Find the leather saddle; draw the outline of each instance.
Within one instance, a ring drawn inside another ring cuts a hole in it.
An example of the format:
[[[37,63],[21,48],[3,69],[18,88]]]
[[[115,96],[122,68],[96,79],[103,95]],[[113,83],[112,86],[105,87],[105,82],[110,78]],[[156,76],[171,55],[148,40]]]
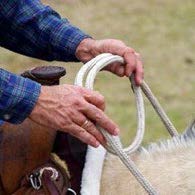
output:
[[[79,141],[79,140],[65,133],[47,128],[40,125],[27,118],[22,124],[15,125],[5,122],[0,128],[0,194],[14,194],[21,186],[21,182],[31,174],[35,170],[42,167],[50,161],[51,153],[54,152],[59,156],[61,160],[65,161],[68,167],[70,174],[70,178],[69,178],[71,187],[79,194],[81,176],[84,163],[87,146]],[[66,74],[65,68],[54,66],[44,66],[23,72],[21,76],[31,79],[44,85],[59,85],[59,79]],[[31,193],[26,193],[22,192],[21,194],[39,194],[37,189],[33,189],[32,183],[28,183],[29,188],[32,188]],[[69,194],[66,192],[59,192],[54,194]],[[40,194],[53,194],[49,192]]]

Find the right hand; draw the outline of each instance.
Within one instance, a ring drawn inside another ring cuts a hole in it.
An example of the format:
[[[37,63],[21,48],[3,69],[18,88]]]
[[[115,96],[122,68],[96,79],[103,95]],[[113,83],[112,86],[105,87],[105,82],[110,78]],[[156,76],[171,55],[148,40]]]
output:
[[[58,130],[58,129],[64,132],[66,132],[76,137],[82,141],[94,147],[98,147],[100,144],[100,142],[103,146],[106,142],[103,136],[96,127],[95,124],[97,124],[101,127],[106,130],[113,135],[117,135],[119,132],[117,125],[113,122],[104,114],[105,104],[103,96],[96,92],[81,87],[70,85],[66,85],[52,86],[41,86],[41,92],[35,107],[29,117],[34,121],[42,125]],[[85,121],[88,120],[87,124]]]
[[[123,42],[119,40],[114,39],[96,40],[89,38],[85,38],[78,46],[75,55],[81,61],[85,63],[87,62],[96,56],[102,53],[109,53],[120,56],[125,59],[124,60],[124,65],[120,65],[122,64],[117,62],[110,64],[101,70],[106,70],[111,72],[119,76],[125,76],[129,77],[134,71],[135,75],[135,81],[137,85],[141,85],[143,78],[144,75],[143,66],[140,54],[136,52],[135,51],[134,49],[128,46]]]

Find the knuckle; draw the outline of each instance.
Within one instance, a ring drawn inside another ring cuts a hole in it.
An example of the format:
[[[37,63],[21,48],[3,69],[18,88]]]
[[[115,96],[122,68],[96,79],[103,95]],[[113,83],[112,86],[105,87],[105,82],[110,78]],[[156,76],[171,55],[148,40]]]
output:
[[[59,128],[64,130],[66,127],[66,123],[65,125],[64,121],[58,121],[59,127]]]
[[[94,144],[95,143],[95,139],[94,138],[90,136],[88,139],[88,140],[90,144]]]
[[[70,129],[72,128],[70,128],[72,124],[73,123],[69,120],[62,120],[60,121],[59,122],[59,127],[60,129],[68,131]]]
[[[144,73],[143,69],[140,69],[139,72],[142,76]]]
[[[137,53],[136,54],[137,61],[138,60],[142,62],[142,58],[141,54]]]
[[[116,66],[116,65],[112,65],[110,69],[112,73],[113,71],[114,73]]]
[[[103,105],[105,101],[105,100],[104,96],[100,94],[99,95],[99,100]]]
[[[81,107],[83,105],[83,101],[82,98],[75,98],[74,100],[74,104],[73,102],[74,106],[79,107]]]
[[[125,46],[125,43],[123,41],[116,39],[118,40],[115,40],[117,44],[122,45],[120,46]]]
[[[82,87],[78,86],[73,86],[73,88],[76,93],[80,93],[80,92],[82,89]]]
[[[84,142],[91,143],[93,141],[93,137],[88,133],[86,135],[82,136],[81,137],[86,141]],[[91,140],[92,140],[92,141],[91,142]]]
[[[67,133],[70,133],[72,136],[79,137],[77,131],[73,130],[75,131],[71,130]]]
[[[103,117],[102,116],[101,112],[96,112],[95,117],[95,119],[97,122],[102,120]]]
[[[128,64],[128,67],[127,67],[129,71],[134,71],[136,67],[136,64],[134,63],[130,64]]]
[[[81,135],[83,135],[85,132],[85,130],[81,128],[78,129],[78,134]]]
[[[88,90],[83,87],[79,86],[74,86],[76,87],[76,91],[81,95],[84,96],[82,95],[88,93]]]
[[[133,48],[127,47],[126,46],[125,53],[133,53],[134,55],[135,51]]]
[[[133,70],[135,70],[137,66],[136,67],[136,63],[133,63],[131,66]]]
[[[125,47],[126,46],[124,42],[118,39],[108,39],[108,42],[107,43],[112,46],[121,48],[121,49]]]
[[[98,108],[100,106],[104,106],[105,104],[105,100],[104,96],[99,93],[100,92],[95,92],[94,97],[93,95],[93,100],[97,107],[98,104]]]

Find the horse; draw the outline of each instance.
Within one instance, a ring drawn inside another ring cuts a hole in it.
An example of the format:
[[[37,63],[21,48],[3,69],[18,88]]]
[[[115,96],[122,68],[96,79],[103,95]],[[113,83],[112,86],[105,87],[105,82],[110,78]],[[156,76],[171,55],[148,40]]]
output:
[[[134,153],[129,157],[134,161],[138,168],[141,172],[152,184],[159,194],[166,195],[171,195],[175,194],[182,195],[187,194],[185,195],[195,194],[195,126],[195,119],[192,124],[188,127],[184,133],[178,136],[172,138],[159,141],[155,143],[150,143],[145,147],[141,147]],[[106,194],[115,195],[121,194],[126,195],[141,195],[147,194],[146,192],[120,160],[118,157],[110,153],[107,153],[104,161],[102,173],[101,177],[100,190],[100,195],[108,195]]]
[[[195,194],[195,171],[193,171],[195,159],[194,155],[195,149],[195,122],[189,127],[183,135],[179,134],[145,81],[142,81],[140,87],[135,86],[133,75],[129,78],[131,82],[136,101],[138,125],[137,126],[137,132],[134,141],[128,148],[123,149],[120,138],[111,136],[101,128],[99,129],[108,141],[108,143],[105,147],[108,152],[102,147],[95,149],[88,147],[85,164],[83,172],[81,187],[81,194],[84,195],[105,195],[109,194],[114,195],[122,194],[124,195],[145,194],[145,193],[153,195],[160,194],[172,194],[176,193],[181,194]],[[147,147],[140,147],[144,134],[145,115],[144,114],[144,102],[141,91],[143,92],[151,104],[165,126],[172,138],[158,143],[149,144]],[[83,66],[78,72],[75,83],[83,86],[84,77],[86,77],[85,86],[90,89],[93,89],[94,79],[99,70],[111,63],[116,62],[124,63],[124,59],[119,56],[108,54],[101,54],[92,61]]]

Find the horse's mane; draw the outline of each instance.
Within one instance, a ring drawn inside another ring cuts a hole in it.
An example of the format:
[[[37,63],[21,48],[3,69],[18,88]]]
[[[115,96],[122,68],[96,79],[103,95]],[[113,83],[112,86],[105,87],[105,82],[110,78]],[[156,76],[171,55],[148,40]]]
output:
[[[150,155],[156,153],[160,153],[174,150],[179,149],[191,147],[195,147],[195,139],[194,135],[190,135],[182,134],[182,135],[168,139],[161,140],[157,142],[151,143],[147,146],[143,147],[143,146],[139,148],[140,155]]]

